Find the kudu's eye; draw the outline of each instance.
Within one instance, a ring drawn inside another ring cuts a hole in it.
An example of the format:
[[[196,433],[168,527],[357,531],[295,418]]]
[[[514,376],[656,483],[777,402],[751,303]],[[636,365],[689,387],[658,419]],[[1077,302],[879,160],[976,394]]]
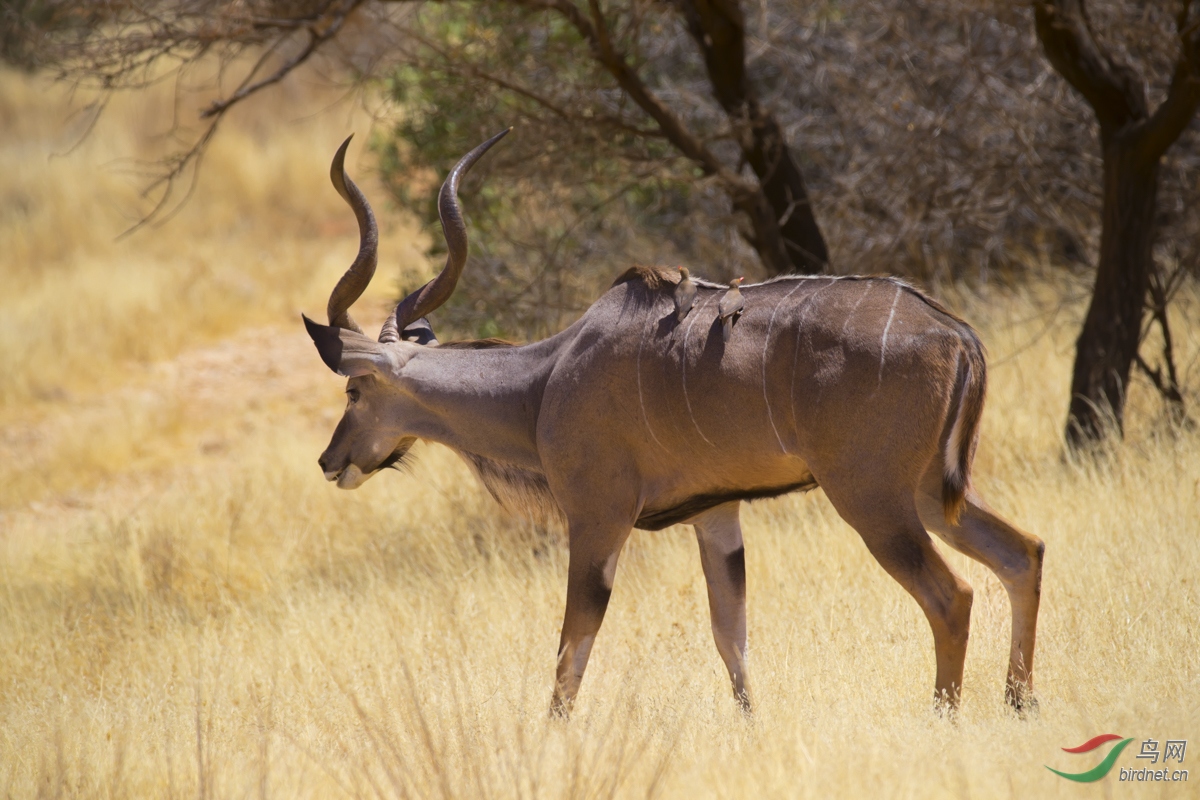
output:
[[[360,394],[359,390],[350,388],[352,389],[347,389],[346,393],[350,404],[355,404],[359,400]]]

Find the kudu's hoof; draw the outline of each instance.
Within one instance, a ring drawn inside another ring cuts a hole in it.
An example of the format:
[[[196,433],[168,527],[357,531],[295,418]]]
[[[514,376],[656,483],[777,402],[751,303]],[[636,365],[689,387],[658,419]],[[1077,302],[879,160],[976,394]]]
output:
[[[1006,688],[1005,697],[1006,702],[1019,719],[1036,719],[1039,715],[1040,711],[1038,699],[1030,688],[1023,686]]]

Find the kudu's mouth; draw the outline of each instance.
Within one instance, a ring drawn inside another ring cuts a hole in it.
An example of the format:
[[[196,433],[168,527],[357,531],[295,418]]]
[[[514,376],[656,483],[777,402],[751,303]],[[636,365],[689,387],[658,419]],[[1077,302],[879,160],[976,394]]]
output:
[[[355,489],[362,485],[373,473],[369,472],[364,473],[357,465],[350,464],[338,473],[330,477],[330,473],[326,473],[327,480],[336,480],[337,488],[346,489]]]
[[[412,445],[414,440],[408,440],[401,443],[394,451],[375,467],[366,471],[354,464],[350,464],[337,471],[325,471],[324,475],[327,481],[336,482],[339,488],[348,489],[358,488],[369,478],[378,472],[388,468],[400,469]]]

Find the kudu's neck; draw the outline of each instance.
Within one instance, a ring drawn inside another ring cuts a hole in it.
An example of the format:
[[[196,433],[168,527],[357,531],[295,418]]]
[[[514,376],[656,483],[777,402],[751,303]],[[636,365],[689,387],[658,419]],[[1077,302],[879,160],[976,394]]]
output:
[[[440,443],[459,451],[540,471],[541,465],[536,446],[536,425],[543,391],[558,353],[552,339],[528,346],[473,349],[431,347],[420,350],[404,367],[402,379],[406,394],[412,401],[411,413],[406,414],[405,425],[411,434],[423,439]]]

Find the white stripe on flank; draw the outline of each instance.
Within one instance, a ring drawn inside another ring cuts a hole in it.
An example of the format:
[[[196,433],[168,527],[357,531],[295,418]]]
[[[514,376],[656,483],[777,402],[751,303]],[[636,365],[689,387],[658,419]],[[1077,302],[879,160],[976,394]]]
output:
[[[647,323],[644,327],[642,336],[639,342],[639,346],[636,363],[636,373],[639,398],[644,424],[654,441],[665,450],[668,450],[657,437],[650,425],[644,401],[640,368],[642,351],[646,335],[649,331],[654,319],[654,305],[652,305],[647,313]]]
[[[849,323],[857,309],[862,302],[869,293],[875,284],[872,282],[867,284],[866,289],[862,292],[850,311],[846,319],[843,324],[842,331],[843,337],[845,334]]]
[[[692,326],[699,315],[700,310],[704,308],[716,295],[710,295],[700,306],[692,309],[685,334],[681,364],[682,383],[686,406],[691,420],[697,432],[704,441],[715,448],[715,444],[705,436],[693,414],[687,387],[686,376],[687,359],[688,355],[687,346]]]
[[[767,357],[770,344],[770,337],[773,326],[774,319],[780,307],[804,284],[798,281],[795,287],[780,301],[776,305],[769,320],[768,329],[765,337],[762,358],[762,373],[763,393],[769,420],[782,452],[788,454],[774,420],[768,395],[767,378]]]
[[[836,278],[831,278],[829,283],[817,289],[806,299],[801,307],[801,312],[796,321],[796,337],[789,391],[789,397],[793,419],[793,430],[799,432],[795,406],[794,391],[796,366],[800,347],[800,341],[803,330],[802,323],[806,313],[813,300],[823,291],[833,285]]]
[[[897,286],[894,298],[884,330],[881,343],[881,357],[877,384],[881,383],[886,355],[887,341],[889,333],[894,317],[895,310],[902,288]]]

